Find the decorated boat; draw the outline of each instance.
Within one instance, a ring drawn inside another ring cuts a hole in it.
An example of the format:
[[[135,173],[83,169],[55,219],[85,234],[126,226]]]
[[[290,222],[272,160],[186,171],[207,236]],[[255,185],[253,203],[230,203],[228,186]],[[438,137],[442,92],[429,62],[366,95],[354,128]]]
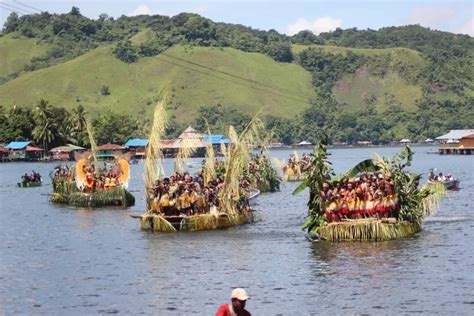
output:
[[[428,182],[433,183],[438,183],[442,184],[445,188],[446,190],[453,191],[459,190],[459,189],[460,180],[454,177],[450,174],[445,175],[444,177],[443,173],[439,173],[439,175],[435,175],[434,171],[432,168],[428,176]]]
[[[283,169],[284,180],[290,182],[304,181],[306,177],[307,173],[307,169],[309,165],[309,156],[304,153],[300,160],[296,153],[290,155],[289,159],[287,161],[283,166],[282,171]]]
[[[33,171],[31,175],[25,173],[21,178],[21,182],[18,182],[17,185],[18,187],[23,188],[37,187],[42,185],[42,179],[40,174],[34,171]]]
[[[308,204],[309,211],[307,220],[303,227],[307,231],[310,238],[314,240],[341,241],[381,241],[412,236],[421,230],[423,218],[432,212],[439,199],[444,193],[444,186],[437,183],[427,183],[424,187],[419,187],[420,175],[412,174],[404,169],[412,164],[413,152],[407,146],[390,161],[385,158],[379,157],[362,161],[344,174],[335,176],[326,155],[327,136],[325,136],[317,148],[315,148],[310,158],[311,171],[306,179],[294,192],[295,195],[308,187],[310,196]]]
[[[168,232],[177,231],[190,231],[220,229],[253,222],[255,218],[255,212],[249,203],[259,194],[259,190],[251,189],[248,181],[243,181],[243,174],[249,164],[251,145],[256,137],[255,130],[263,124],[255,117],[239,137],[231,126],[228,136],[231,142],[230,146],[221,145],[222,160],[219,164],[219,169],[222,174],[217,176],[216,161],[212,144],[206,145],[206,158],[202,171],[193,177],[186,170],[186,159],[191,156],[193,150],[201,140],[191,137],[181,140],[180,147],[175,159],[175,169],[172,175],[165,177],[161,162],[163,155],[160,139],[164,132],[166,124],[166,114],[162,100],[155,109],[154,119],[147,151],[145,166],[146,201],[147,209],[143,215],[130,215],[140,219],[140,227],[145,230]]]
[[[135,199],[131,193],[127,191],[128,184],[130,176],[130,170],[127,155],[115,155],[115,162],[102,168],[92,162],[92,152],[75,153],[76,163],[74,167],[66,170],[60,169],[52,176],[53,188],[53,192],[50,197],[50,202],[57,203],[88,207],[113,206],[119,206],[126,207],[134,205]]]
[[[259,154],[252,154],[248,167],[244,172],[244,178],[248,179],[252,188],[256,188],[260,192],[275,192],[280,190],[280,185],[282,180],[278,174],[277,170],[273,167],[270,160],[267,156],[262,149]]]

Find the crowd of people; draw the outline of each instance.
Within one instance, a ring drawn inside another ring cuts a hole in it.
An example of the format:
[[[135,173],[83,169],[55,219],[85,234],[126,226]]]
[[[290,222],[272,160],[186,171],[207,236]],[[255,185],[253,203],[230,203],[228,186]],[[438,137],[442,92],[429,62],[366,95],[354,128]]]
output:
[[[339,221],[343,219],[356,219],[370,217],[384,218],[389,217],[396,217],[397,207],[397,198],[394,186],[393,180],[390,174],[374,173],[365,173],[355,178],[344,178],[343,180],[332,185],[328,183],[323,183],[322,191],[320,192],[321,210],[323,210],[329,222]]]
[[[26,173],[21,177],[21,180],[23,184],[30,183],[41,183],[42,181],[41,175],[33,170],[31,174],[30,175]]]
[[[194,215],[217,212],[219,205],[219,193],[222,189],[224,184],[223,177],[219,176],[211,180],[204,184],[202,171],[195,178],[187,173],[180,174],[175,172],[172,176],[157,180],[149,190],[150,197],[149,202],[149,207],[151,212],[169,216]],[[238,210],[242,211],[250,209],[248,199],[250,191],[250,184],[248,180],[242,178],[239,183],[240,195],[240,199],[237,206]]]
[[[304,152],[302,156],[299,160],[296,154],[291,154],[284,168],[284,172],[288,175],[302,175],[306,170],[309,165],[310,159],[309,155],[305,154]]]
[[[93,165],[88,166],[84,166],[83,171],[86,175],[86,176],[82,190],[83,193],[92,193],[100,191],[108,190],[113,189],[121,185],[120,178],[120,170],[117,168],[106,168],[102,170],[97,174]]]
[[[57,178],[61,178],[70,180],[74,180],[74,168],[71,168],[67,165],[59,165],[54,168],[53,179]]]

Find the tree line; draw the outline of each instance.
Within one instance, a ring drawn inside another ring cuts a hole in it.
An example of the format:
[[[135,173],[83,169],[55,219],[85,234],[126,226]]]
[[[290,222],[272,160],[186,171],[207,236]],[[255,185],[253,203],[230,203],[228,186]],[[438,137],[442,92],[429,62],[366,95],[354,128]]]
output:
[[[119,114],[109,111],[103,112],[91,117],[84,107],[80,105],[70,111],[67,110],[63,107],[51,105],[48,101],[41,99],[33,108],[21,106],[15,106],[9,109],[0,106],[0,142],[5,143],[16,140],[34,140],[36,144],[47,150],[53,147],[69,144],[74,144],[80,146],[89,146],[89,140],[86,125],[89,118],[94,131],[94,138],[98,144],[113,143],[123,143],[130,138],[143,137],[148,135],[149,121],[133,117],[129,115]]]

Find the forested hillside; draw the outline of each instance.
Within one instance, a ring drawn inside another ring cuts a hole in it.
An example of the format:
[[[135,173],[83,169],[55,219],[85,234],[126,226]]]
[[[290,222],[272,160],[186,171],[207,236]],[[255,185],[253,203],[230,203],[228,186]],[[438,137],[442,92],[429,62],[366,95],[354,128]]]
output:
[[[264,107],[264,118],[268,127],[274,129],[274,139],[288,143],[304,140],[316,141],[324,128],[328,129],[332,141],[353,143],[361,139],[381,143],[404,138],[418,140],[439,135],[455,128],[471,128],[474,120],[474,39],[468,36],[430,30],[416,25],[373,30],[341,29],[317,36],[306,30],[290,37],[272,30],[262,31],[239,25],[216,23],[199,15],[183,13],[173,17],[159,16],[144,16],[112,18],[104,14],[95,20],[82,16],[79,9],[74,7],[68,14],[41,14],[18,16],[12,12],[4,25],[0,39],[0,122],[2,126],[0,141],[35,137],[26,126],[12,122],[13,118],[36,125],[45,123],[35,109],[42,98],[52,106],[50,121],[52,143],[87,142],[81,135],[81,126],[69,127],[60,126],[63,122],[52,117],[60,113],[71,115],[79,108],[91,115],[96,128],[103,131],[103,140],[123,141],[130,136],[146,136],[149,119],[161,89],[167,88],[170,96],[168,107],[172,120],[169,132],[172,136],[189,123],[205,131],[205,117],[214,132],[221,132],[229,123],[239,127],[260,108]],[[110,117],[121,121],[126,128],[120,132],[103,126],[112,123]]]

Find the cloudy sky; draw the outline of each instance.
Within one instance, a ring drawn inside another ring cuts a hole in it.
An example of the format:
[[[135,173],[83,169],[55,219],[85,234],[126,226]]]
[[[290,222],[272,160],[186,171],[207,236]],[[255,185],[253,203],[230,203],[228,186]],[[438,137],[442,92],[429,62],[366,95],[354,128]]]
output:
[[[274,29],[280,32],[292,35],[301,30],[308,29],[317,34],[321,32],[333,30],[337,27],[345,28],[376,29],[386,26],[394,26],[410,24],[417,24],[439,30],[468,34],[474,37],[474,0],[445,0],[441,1],[433,0],[364,0],[360,1],[342,0],[296,0],[292,1],[286,0],[181,0],[156,0],[152,1],[140,0],[21,0],[0,0],[0,24],[3,24],[7,16],[13,11],[23,14],[36,13],[40,10],[57,13],[69,12],[72,6],[79,7],[82,14],[92,18],[97,18],[99,14],[106,13],[110,16],[117,17],[124,15],[155,14],[172,16],[181,12],[194,12],[219,22],[237,23],[265,30]]]

